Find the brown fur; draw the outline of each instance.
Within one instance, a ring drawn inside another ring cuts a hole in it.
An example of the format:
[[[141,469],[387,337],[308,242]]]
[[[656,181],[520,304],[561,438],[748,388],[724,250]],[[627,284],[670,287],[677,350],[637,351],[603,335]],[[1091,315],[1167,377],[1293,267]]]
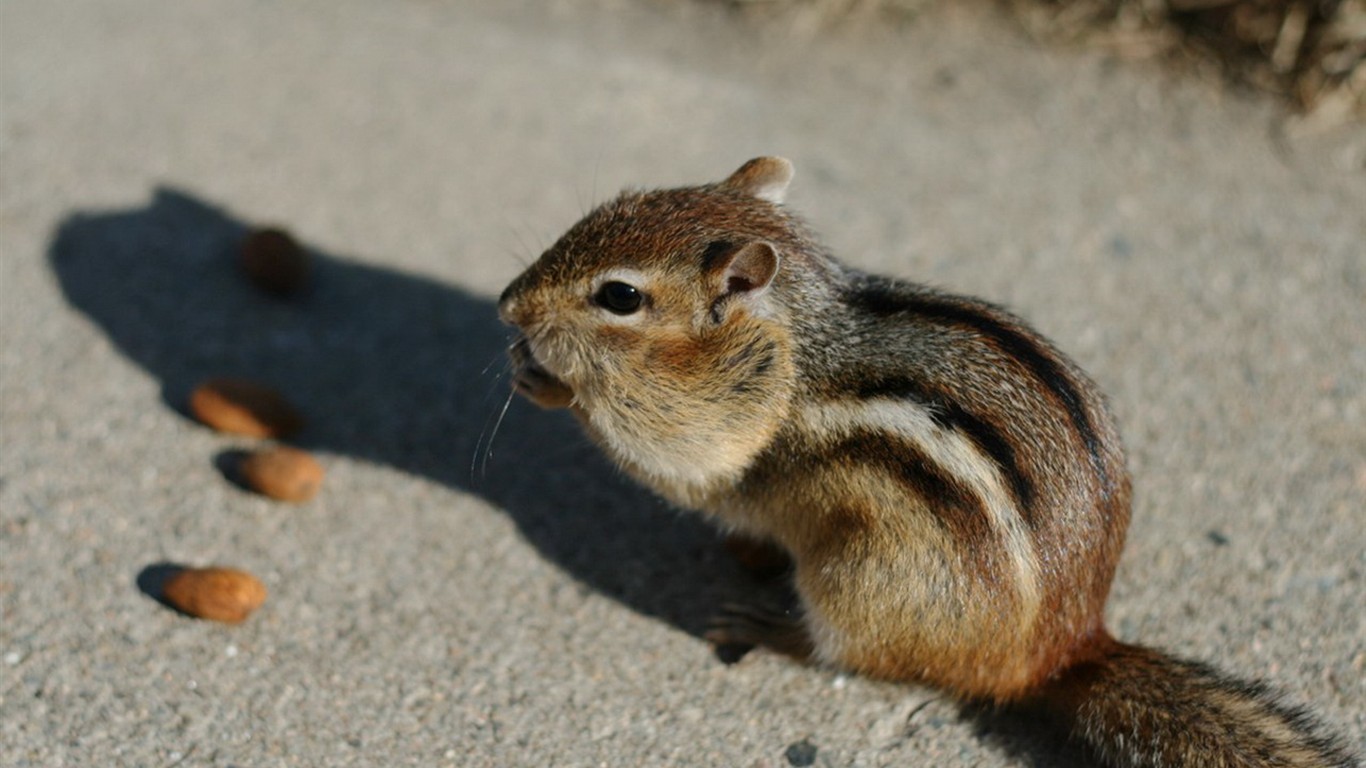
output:
[[[792,170],[786,161],[760,157],[717,185],[623,195],[582,219],[503,293],[499,313],[524,334],[514,347],[518,389],[543,406],[570,404],[592,437],[630,474],[676,504],[699,510],[738,534],[774,544],[790,555],[801,620],[743,612],[721,615],[709,636],[717,642],[765,643],[877,677],[926,683],[973,701],[1041,703],[1073,724],[1073,732],[1116,766],[1349,765],[1347,754],[1257,687],[1231,683],[1207,669],[1109,639],[1102,614],[1128,525],[1130,486],[1119,436],[1100,392],[1071,361],[1017,317],[987,303],[857,272],[838,263],[780,203]],[[604,282],[627,282],[644,296],[639,307],[617,312],[594,297]]]

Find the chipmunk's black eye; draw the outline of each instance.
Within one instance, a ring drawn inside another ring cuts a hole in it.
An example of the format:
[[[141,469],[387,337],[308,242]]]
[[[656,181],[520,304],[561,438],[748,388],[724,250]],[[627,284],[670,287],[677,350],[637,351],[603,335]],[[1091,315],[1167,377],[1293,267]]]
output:
[[[610,281],[603,284],[598,290],[594,297],[594,301],[601,306],[616,314],[625,315],[634,313],[643,305],[644,295],[635,287],[626,283],[617,281]]]

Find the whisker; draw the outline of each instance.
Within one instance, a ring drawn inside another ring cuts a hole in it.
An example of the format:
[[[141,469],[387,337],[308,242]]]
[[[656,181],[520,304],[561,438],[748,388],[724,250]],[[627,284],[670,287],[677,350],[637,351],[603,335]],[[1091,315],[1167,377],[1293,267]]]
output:
[[[475,446],[471,452],[470,475],[471,482],[475,479],[476,469],[487,436],[491,443],[490,430],[490,423],[493,418],[491,414],[484,418]],[[491,402],[497,387],[512,370],[509,364],[504,370],[500,371],[491,382],[482,399],[481,408]],[[510,401],[513,392],[509,386],[508,401]],[[493,366],[496,359],[485,368],[486,371]],[[503,410],[505,411],[508,403],[504,403]]]
[[[514,396],[515,392],[510,389],[487,442],[483,462],[480,468],[480,475],[481,479],[486,477],[487,469],[487,464],[493,453],[493,444],[507,411]]]
[[[486,366],[480,371],[479,376],[481,378],[488,374],[489,370],[493,368],[496,363],[502,362],[505,366],[504,374],[510,369],[511,363],[507,354],[507,350],[499,352],[494,355]],[[512,345],[510,343],[508,350],[510,350]]]
[[[522,269],[528,268],[532,262],[531,258],[518,251],[512,250],[507,250],[506,254],[512,257],[518,262]],[[520,242],[520,236],[517,236],[519,240],[519,245],[523,252],[527,250],[525,243]]]
[[[537,250],[529,245],[528,238],[534,242],[540,239],[529,225],[515,221],[509,216],[505,214],[503,218],[503,225],[516,241],[519,249],[503,248],[505,254],[515,259],[524,269],[530,266],[531,262],[535,260],[535,255],[544,249]]]
[[[590,203],[596,207],[598,198],[598,189],[599,173],[605,148],[604,146],[600,145],[595,159],[593,168],[591,192],[592,197]]]
[[[514,224],[513,233],[523,251],[532,255],[529,261],[534,261],[536,255],[544,252],[549,247],[544,242],[543,237],[527,223]]]

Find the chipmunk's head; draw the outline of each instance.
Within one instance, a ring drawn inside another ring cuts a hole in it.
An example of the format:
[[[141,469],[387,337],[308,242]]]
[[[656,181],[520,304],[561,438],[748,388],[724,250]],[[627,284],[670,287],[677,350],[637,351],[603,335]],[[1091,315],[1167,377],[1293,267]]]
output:
[[[521,331],[514,362],[535,375],[521,381],[552,380],[563,386],[603,446],[631,471],[660,482],[707,483],[722,476],[737,474],[768,441],[785,415],[792,388],[793,372],[782,287],[791,281],[784,271],[785,252],[794,246],[794,222],[779,208],[792,173],[791,163],[779,158],[753,159],[719,184],[649,192],[628,192],[591,212],[506,288],[498,303],[501,318]],[[524,393],[544,403],[555,398],[538,398],[533,386],[522,385]]]

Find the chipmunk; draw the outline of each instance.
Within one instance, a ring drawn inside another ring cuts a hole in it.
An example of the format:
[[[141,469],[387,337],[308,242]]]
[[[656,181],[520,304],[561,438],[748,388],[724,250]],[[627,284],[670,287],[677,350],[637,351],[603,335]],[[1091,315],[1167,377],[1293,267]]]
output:
[[[1076,365],[1020,319],[993,304],[855,270],[838,262],[782,204],[794,169],[785,159],[761,156],[718,183],[650,192],[629,191],[590,212],[506,288],[499,301],[500,317],[521,332],[511,347],[515,390],[544,408],[570,408],[594,441],[628,474],[676,505],[700,511],[733,533],[772,543],[789,556],[799,611],[729,608],[706,634],[712,642],[759,645],[878,678],[927,684],[974,703],[1038,706],[1060,717],[1072,735],[1113,766],[1349,766],[1355,763],[1343,745],[1318,731],[1304,712],[1283,705],[1261,685],[1232,681],[1209,667],[1116,640],[1107,632],[1102,615],[1130,517],[1130,481],[1116,424],[1095,384]]]

